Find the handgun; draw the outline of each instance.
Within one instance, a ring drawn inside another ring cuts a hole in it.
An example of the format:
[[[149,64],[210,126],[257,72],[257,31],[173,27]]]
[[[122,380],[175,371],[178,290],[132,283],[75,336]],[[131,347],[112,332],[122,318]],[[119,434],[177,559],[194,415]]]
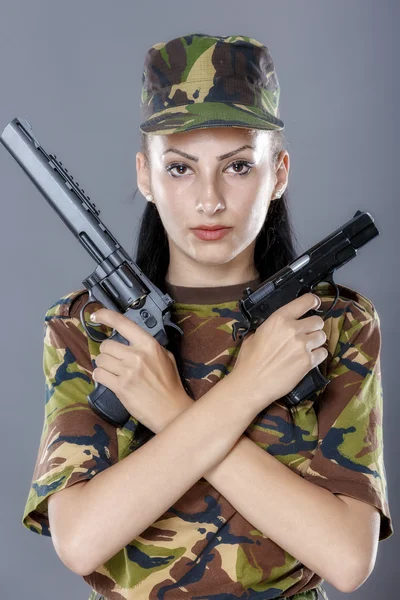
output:
[[[243,338],[250,333],[255,331],[266,319],[279,308],[305,293],[312,292],[315,287],[324,282],[328,283],[334,287],[336,291],[334,300],[326,312],[318,310],[311,310],[300,317],[302,319],[318,313],[324,321],[330,316],[337,302],[339,295],[339,290],[332,278],[334,272],[356,256],[358,249],[379,234],[378,230],[370,213],[358,210],[350,220],[302,254],[291,263],[266,280],[255,290],[248,287],[243,292],[244,296],[239,300],[239,308],[243,318],[233,324],[232,336],[234,340]],[[317,365],[308,372],[292,391],[283,397],[287,405],[294,406],[306,399],[311,399],[322,388],[331,381],[323,376]]]
[[[102,222],[99,217],[100,212],[55,155],[47,153],[34,134],[30,123],[25,119],[14,118],[3,130],[0,140],[78,240],[97,263],[95,271],[84,280],[83,284],[89,293],[89,299],[80,311],[80,319],[87,334],[93,341],[100,342],[107,337],[93,336],[91,329],[102,324],[85,323],[84,310],[91,303],[100,302],[104,307],[121,313],[151,335],[164,347],[170,342],[166,329],[170,335],[183,335],[183,331],[171,319],[170,309],[175,301],[153,284],[132,259]],[[87,396],[89,405],[94,411],[111,424],[121,427],[129,420],[130,414],[112,390],[95,381],[95,389]],[[108,338],[129,346],[128,341],[114,329]]]

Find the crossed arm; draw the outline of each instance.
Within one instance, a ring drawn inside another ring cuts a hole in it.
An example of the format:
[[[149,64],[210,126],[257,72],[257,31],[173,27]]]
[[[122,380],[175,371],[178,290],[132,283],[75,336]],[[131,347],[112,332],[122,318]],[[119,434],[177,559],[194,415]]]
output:
[[[346,593],[354,591],[368,578],[374,567],[378,545],[380,516],[377,508],[345,495],[335,494],[302,478],[243,434],[223,460],[205,473],[203,477],[213,485],[245,519],[302,563],[328,581],[341,591]],[[190,409],[194,402],[187,394],[182,410]],[[328,573],[337,573],[335,578],[329,579]]]
[[[256,415],[242,401],[244,392],[231,373],[195,402],[185,395],[178,413],[150,440],[128,456],[96,474],[92,479],[77,483],[52,495],[48,503],[51,534],[56,551],[66,566],[82,575],[90,574],[155,522],[202,477],[206,478],[251,524],[306,566],[343,592],[353,591],[366,579],[372,570],[375,557],[380,521],[374,521],[371,506],[353,499],[353,506],[326,490],[303,479],[258,446],[243,434]]]

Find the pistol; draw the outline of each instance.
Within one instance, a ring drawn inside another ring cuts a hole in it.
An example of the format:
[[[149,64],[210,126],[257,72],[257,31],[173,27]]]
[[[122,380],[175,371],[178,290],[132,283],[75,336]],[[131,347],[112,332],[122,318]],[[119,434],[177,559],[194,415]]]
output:
[[[91,303],[100,302],[104,307],[121,313],[150,334],[163,346],[167,346],[170,340],[167,333],[183,335],[183,331],[171,320],[170,308],[175,301],[153,284],[130,257],[99,218],[100,212],[55,155],[47,153],[33,133],[31,124],[25,119],[14,118],[5,128],[0,137],[2,143],[20,165],[59,216],[95,261],[97,265],[95,271],[84,280],[83,284],[89,293],[89,299],[80,311],[80,319],[87,334],[94,342],[101,342],[106,337],[98,338],[88,329],[102,324],[85,323],[84,310]],[[104,419],[115,426],[121,427],[130,419],[130,414],[118,398],[110,389],[95,380],[95,388],[87,397],[90,407]],[[114,329],[108,338],[129,346],[128,341]]]
[[[334,300],[326,312],[318,310],[310,310],[299,318],[305,318],[314,314],[319,314],[324,321],[330,316],[339,297],[339,290],[333,279],[333,272],[356,256],[358,248],[362,246],[379,234],[372,217],[369,213],[358,210],[352,218],[328,236],[305,252],[294,261],[266,280],[254,291],[250,288],[246,288],[243,292],[244,296],[239,301],[239,308],[243,318],[233,324],[232,337],[241,339],[258,328],[269,316],[279,308],[305,293],[312,292],[315,286],[323,282],[327,282],[334,287],[336,291]],[[287,405],[294,406],[311,397],[324,386],[331,382],[322,375],[318,366],[310,370],[291,392],[283,397]]]

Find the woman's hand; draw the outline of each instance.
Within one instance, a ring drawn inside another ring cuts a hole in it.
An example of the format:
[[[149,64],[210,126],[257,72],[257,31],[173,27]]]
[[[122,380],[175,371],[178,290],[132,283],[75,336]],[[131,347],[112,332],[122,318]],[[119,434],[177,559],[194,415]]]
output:
[[[100,345],[100,353],[96,359],[96,367],[93,371],[93,379],[113,391],[129,413],[153,432],[158,433],[172,420],[193,402],[183,387],[173,354],[162,346],[147,332],[122,314],[106,308],[102,308],[94,313],[96,317],[94,322],[103,324],[117,330],[129,342],[129,346],[110,339],[102,341]]]
[[[270,404],[292,391],[295,387],[311,369],[320,364],[327,357],[328,351],[322,347],[328,337],[323,330],[324,321],[318,314],[302,319],[298,319],[310,310],[319,306],[321,301],[319,297],[311,293],[306,293],[278,309],[263,322],[254,333],[250,334],[243,339],[235,366],[231,372],[248,394],[249,401],[254,402],[257,413]]]

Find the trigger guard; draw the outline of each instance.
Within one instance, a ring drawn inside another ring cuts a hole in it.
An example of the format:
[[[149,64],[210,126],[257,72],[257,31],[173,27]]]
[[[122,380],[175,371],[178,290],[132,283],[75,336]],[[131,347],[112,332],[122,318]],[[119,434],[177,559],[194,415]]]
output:
[[[88,329],[88,324],[92,327],[101,327],[103,323],[91,323],[93,322],[87,323],[84,317],[84,312],[87,306],[93,303],[98,303],[98,301],[89,299],[81,309],[80,312],[80,319],[83,327],[89,338],[96,343],[100,343],[106,339],[108,339],[108,335],[102,334],[104,337],[99,339],[94,337]],[[113,336],[116,330],[114,328],[111,337]],[[89,297],[90,299],[90,294]]]
[[[315,286],[320,284],[322,282],[329,283],[335,288],[336,292],[335,298],[331,305],[325,314],[323,310],[315,309],[313,311],[315,314],[320,315],[323,320],[325,320],[329,317],[333,310],[338,300],[339,296],[339,289],[333,279],[333,274],[323,280],[322,280],[317,283],[312,285],[309,292],[312,292]]]

